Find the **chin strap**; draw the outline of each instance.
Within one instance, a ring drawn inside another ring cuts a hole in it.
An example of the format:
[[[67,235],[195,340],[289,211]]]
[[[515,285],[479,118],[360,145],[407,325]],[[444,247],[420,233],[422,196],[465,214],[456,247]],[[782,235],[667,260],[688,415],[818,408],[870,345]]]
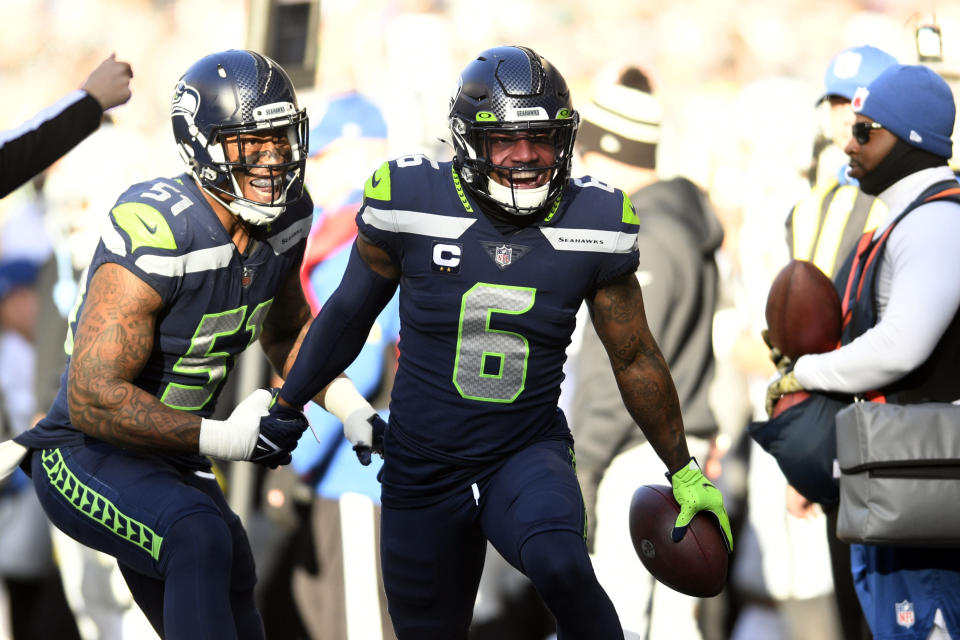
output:
[[[528,211],[518,215],[530,215],[543,206],[546,200],[550,186],[549,182],[540,187],[529,189],[515,189],[503,185],[488,177],[488,191],[491,198],[509,207]]]
[[[228,210],[249,224],[256,226],[262,226],[271,223],[285,211],[286,205],[282,207],[267,207],[240,200],[234,200],[229,202],[225,201],[218,192],[208,187],[201,182],[201,189]]]

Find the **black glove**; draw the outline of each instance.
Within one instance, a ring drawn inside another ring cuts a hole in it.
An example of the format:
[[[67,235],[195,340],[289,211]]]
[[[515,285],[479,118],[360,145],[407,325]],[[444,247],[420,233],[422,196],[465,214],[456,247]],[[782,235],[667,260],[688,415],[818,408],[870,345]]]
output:
[[[365,420],[369,423],[372,430],[371,445],[369,446],[360,442],[354,445],[353,449],[362,465],[366,466],[371,463],[371,455],[375,453],[382,456],[384,452],[383,448],[384,432],[386,428],[386,422],[376,413],[374,413]]]
[[[295,448],[300,437],[309,425],[307,420],[302,412],[296,409],[282,405],[278,402],[279,389],[275,388],[271,390],[273,396],[268,414],[260,419],[258,438],[250,460],[274,468],[288,464],[292,459],[291,452]]]

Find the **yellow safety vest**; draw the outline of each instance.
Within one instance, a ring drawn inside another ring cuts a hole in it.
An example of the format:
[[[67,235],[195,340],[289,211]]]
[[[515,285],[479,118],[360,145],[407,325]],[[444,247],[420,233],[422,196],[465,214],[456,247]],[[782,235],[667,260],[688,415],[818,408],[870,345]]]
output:
[[[832,279],[836,269],[853,249],[863,232],[875,229],[886,213],[886,206],[879,200],[862,192],[856,185],[840,185],[837,178],[814,185],[809,195],[795,205],[787,221],[792,258],[811,261]]]

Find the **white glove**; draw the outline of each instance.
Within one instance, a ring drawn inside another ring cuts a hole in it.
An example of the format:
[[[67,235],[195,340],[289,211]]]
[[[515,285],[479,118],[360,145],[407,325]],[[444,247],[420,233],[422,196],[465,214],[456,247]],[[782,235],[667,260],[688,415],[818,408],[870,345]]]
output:
[[[237,406],[226,420],[202,419],[199,437],[199,453],[220,459],[236,461],[250,459],[258,439],[261,418],[269,413],[269,409],[272,399],[272,392],[267,389],[257,389],[241,402]]]

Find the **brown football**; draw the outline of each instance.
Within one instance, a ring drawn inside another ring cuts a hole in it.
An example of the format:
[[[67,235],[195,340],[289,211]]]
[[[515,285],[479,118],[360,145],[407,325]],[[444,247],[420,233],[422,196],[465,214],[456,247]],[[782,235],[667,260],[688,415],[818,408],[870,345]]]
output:
[[[832,281],[817,267],[809,261],[792,260],[778,274],[772,284],[768,294],[765,313],[770,342],[784,354],[794,360],[802,355],[827,352],[835,349],[840,339],[841,327],[841,310],[840,299]]]
[[[634,548],[643,565],[658,581],[679,592],[698,597],[711,597],[717,595],[725,585],[728,568],[728,554],[719,525],[711,512],[700,512],[694,516],[683,539],[676,543],[671,540],[671,533],[680,510],[670,487],[665,485],[643,485],[636,490],[631,501],[629,516],[629,527]]]

